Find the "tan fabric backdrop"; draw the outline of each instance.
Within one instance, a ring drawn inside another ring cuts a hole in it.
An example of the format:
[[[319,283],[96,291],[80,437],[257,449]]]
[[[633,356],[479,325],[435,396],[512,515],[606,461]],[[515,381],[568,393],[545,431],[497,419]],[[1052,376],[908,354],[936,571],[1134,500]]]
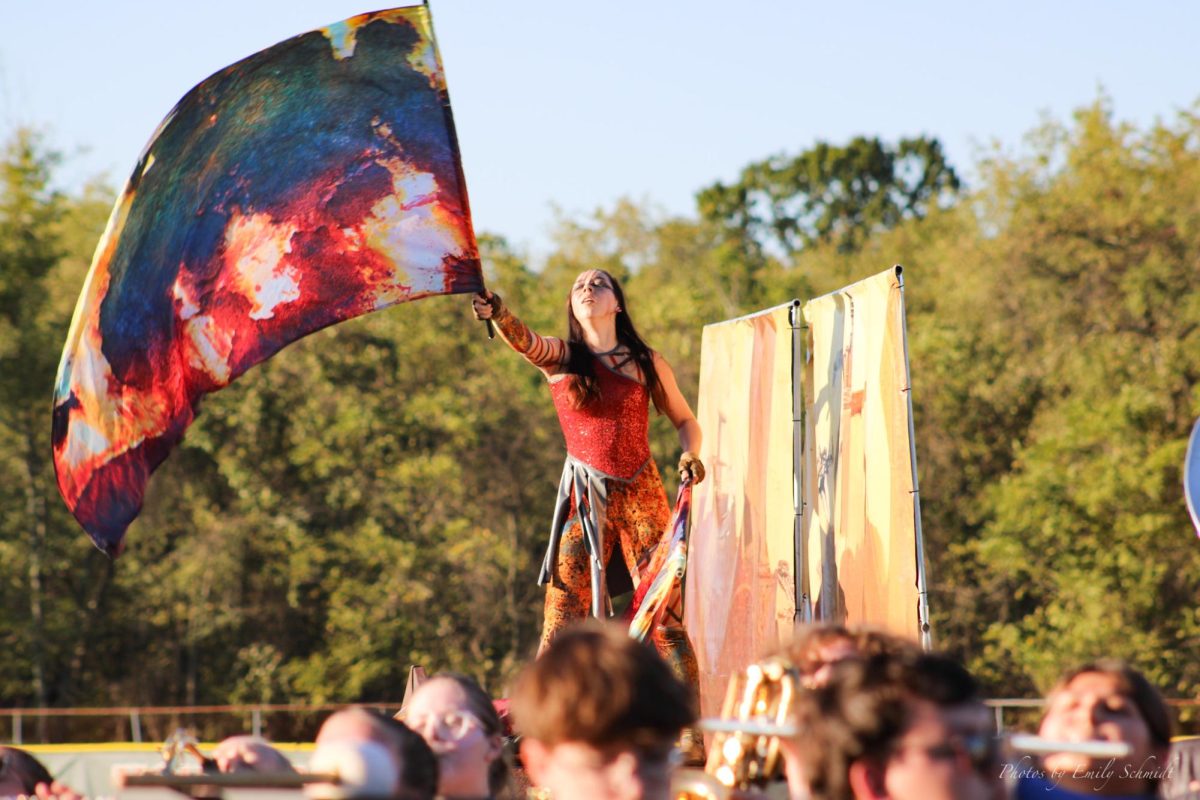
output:
[[[807,303],[802,310],[805,340],[802,393],[805,428],[802,474],[797,482],[793,468],[792,337],[788,305],[746,318],[706,326],[703,331],[698,419],[705,435],[701,455],[710,475],[694,492],[684,619],[698,654],[703,715],[718,714],[729,676],[788,641],[796,620],[796,571],[815,618],[877,625],[913,638],[919,635],[917,574],[919,554],[911,453],[903,300],[898,267]],[[795,540],[795,486],[804,500],[799,549]],[[804,564],[796,564],[798,548]]]
[[[684,619],[698,653],[703,714],[718,714],[730,674],[786,641],[792,629],[795,609],[792,388],[792,333],[788,305],[760,315],[706,326],[703,331],[698,419],[705,436],[700,454],[710,476],[694,489]]]
[[[816,618],[842,621],[848,624],[869,623],[911,637],[919,636],[918,552],[910,432],[903,298],[897,267],[805,304],[803,311],[808,337],[804,384],[806,415],[803,494],[806,500],[803,523],[809,589]]]

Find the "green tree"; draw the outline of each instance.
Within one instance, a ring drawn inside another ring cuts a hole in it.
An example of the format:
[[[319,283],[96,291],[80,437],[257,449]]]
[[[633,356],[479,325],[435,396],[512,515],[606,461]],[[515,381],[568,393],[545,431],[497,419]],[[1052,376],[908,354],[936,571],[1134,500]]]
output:
[[[1194,201],[1200,185],[1200,118],[1190,113],[1142,132],[1114,120],[1109,103],[1103,99],[1077,113],[1072,127],[1051,125],[1037,133],[1034,152],[1026,159],[997,159],[989,165],[1002,261],[1035,335],[1023,335],[1018,359],[1040,365],[1039,396],[1027,435],[1016,445],[1012,471],[982,490],[988,521],[968,552],[977,562],[990,618],[976,662],[995,681],[1018,686],[1046,685],[1064,662],[1106,653],[1133,658],[1170,691],[1192,693],[1200,680],[1193,653],[1197,628],[1194,610],[1200,559],[1182,501],[1180,467],[1190,426],[1200,408],[1200,299],[1194,289],[1200,250],[1200,211]]]
[[[60,157],[46,148],[37,132],[23,128],[6,144],[0,164],[0,485],[0,559],[4,564],[4,618],[0,630],[9,657],[0,673],[0,694],[39,707],[74,697],[75,678],[86,662],[90,640],[87,624],[97,618],[109,571],[103,559],[87,559],[87,551],[69,531],[74,526],[58,502],[45,423],[61,339],[73,300],[64,285],[80,281],[87,261],[80,243],[93,245],[103,221],[103,190],[90,188],[79,198],[69,198],[52,188],[51,177]]]
[[[858,136],[842,146],[821,142],[794,157],[781,155],[748,165],[734,184],[716,183],[698,193],[697,200],[701,218],[720,225],[737,252],[750,264],[761,262],[763,249],[774,247],[790,257],[804,247],[833,242],[842,253],[852,252],[874,234],[894,227],[904,220],[924,217],[929,209],[950,200],[960,187],[959,179],[945,157],[939,140],[926,137],[904,138],[893,148],[877,138]]]

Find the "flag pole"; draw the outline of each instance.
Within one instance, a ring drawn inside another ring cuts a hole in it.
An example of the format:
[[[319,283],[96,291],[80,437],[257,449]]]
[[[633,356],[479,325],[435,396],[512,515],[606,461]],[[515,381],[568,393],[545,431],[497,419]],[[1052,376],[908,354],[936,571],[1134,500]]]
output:
[[[453,116],[449,100],[449,81],[445,80],[446,105],[445,111],[455,146],[458,150],[458,175],[462,190],[462,194],[468,205],[467,212],[467,220],[471,220],[469,209],[469,200],[467,191],[464,171],[461,162],[461,148],[459,148],[457,132],[453,122]],[[440,49],[437,45],[437,38],[434,26],[430,0],[422,0],[421,6],[426,10],[431,38],[436,49],[438,60],[444,75],[445,71],[445,64],[441,57]],[[489,340],[495,338],[495,326],[491,319],[484,320]],[[482,283],[482,262],[480,262],[480,275]],[[473,221],[472,224],[472,238],[474,239]],[[478,253],[478,243],[476,239],[477,255]]]

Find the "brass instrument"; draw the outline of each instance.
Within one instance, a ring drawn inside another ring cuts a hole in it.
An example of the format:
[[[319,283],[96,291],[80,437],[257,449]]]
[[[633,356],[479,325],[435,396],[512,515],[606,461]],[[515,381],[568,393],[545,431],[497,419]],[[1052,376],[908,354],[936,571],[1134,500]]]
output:
[[[796,697],[805,686],[797,669],[785,660],[776,658],[750,665],[744,672],[731,675],[720,718],[700,720],[699,727],[714,734],[704,769],[678,769],[672,777],[671,794],[672,800],[728,800],[735,791],[754,790],[769,797],[788,798],[783,776],[779,739],[797,737],[799,730],[793,718]],[[1011,762],[1022,754],[1079,753],[1098,758],[1122,758],[1128,756],[1131,748],[1127,743],[1100,741],[1070,742],[1053,741],[1025,734],[1009,734],[996,738]]]
[[[761,791],[783,778],[779,738],[796,736],[797,730],[791,719],[795,700],[802,685],[797,669],[783,659],[773,658],[748,666],[745,672],[731,675],[720,718],[700,721],[700,728],[716,733],[709,747],[704,770],[679,770],[672,783],[672,797],[676,800],[725,800],[733,790],[757,789]]]

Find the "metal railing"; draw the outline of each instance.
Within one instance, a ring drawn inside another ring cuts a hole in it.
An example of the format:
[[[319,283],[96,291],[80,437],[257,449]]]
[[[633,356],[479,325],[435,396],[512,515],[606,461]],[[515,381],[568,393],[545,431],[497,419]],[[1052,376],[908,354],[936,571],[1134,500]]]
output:
[[[26,744],[31,735],[42,744],[48,740],[63,741],[125,740],[135,743],[162,741],[166,733],[178,727],[198,728],[212,739],[247,731],[255,735],[279,739],[279,733],[302,734],[294,740],[311,740],[320,715],[353,706],[396,711],[402,704],[398,701],[362,703],[209,705],[205,706],[140,706],[61,708],[16,708],[0,709],[0,716],[9,717],[12,745]],[[114,735],[96,737],[95,732],[103,729],[105,721]],[[50,721],[57,722],[58,736],[47,735]],[[268,718],[276,718],[278,731],[271,735]],[[83,738],[71,735],[71,731],[84,732]]]
[[[400,709],[400,700],[363,703],[207,705],[203,706],[134,706],[97,708],[0,708],[0,716],[10,719],[11,744],[18,745],[29,743],[30,736],[39,743],[100,741],[159,742],[178,727],[193,728],[203,738],[218,739],[230,734],[246,732],[280,741],[311,741],[324,714],[353,705],[387,711]],[[996,698],[984,701],[993,712],[997,732],[1003,732],[1013,725],[1028,730],[1036,725],[1044,699]],[[1167,701],[1183,720],[1183,732],[1200,733],[1200,699],[1172,699]],[[85,721],[72,726],[71,721]],[[107,728],[108,735],[98,733]]]
[[[997,732],[1004,732],[1011,717],[1020,717],[1027,730],[1037,722],[1041,709],[1045,704],[1045,700],[1041,698],[1032,699],[1016,698],[999,698],[985,700],[985,704],[993,710]],[[1167,704],[1174,709],[1181,722],[1182,732],[1195,733],[1197,725],[1195,709],[1200,708],[1200,699],[1167,699]],[[1011,714],[1005,712],[1017,712]]]

